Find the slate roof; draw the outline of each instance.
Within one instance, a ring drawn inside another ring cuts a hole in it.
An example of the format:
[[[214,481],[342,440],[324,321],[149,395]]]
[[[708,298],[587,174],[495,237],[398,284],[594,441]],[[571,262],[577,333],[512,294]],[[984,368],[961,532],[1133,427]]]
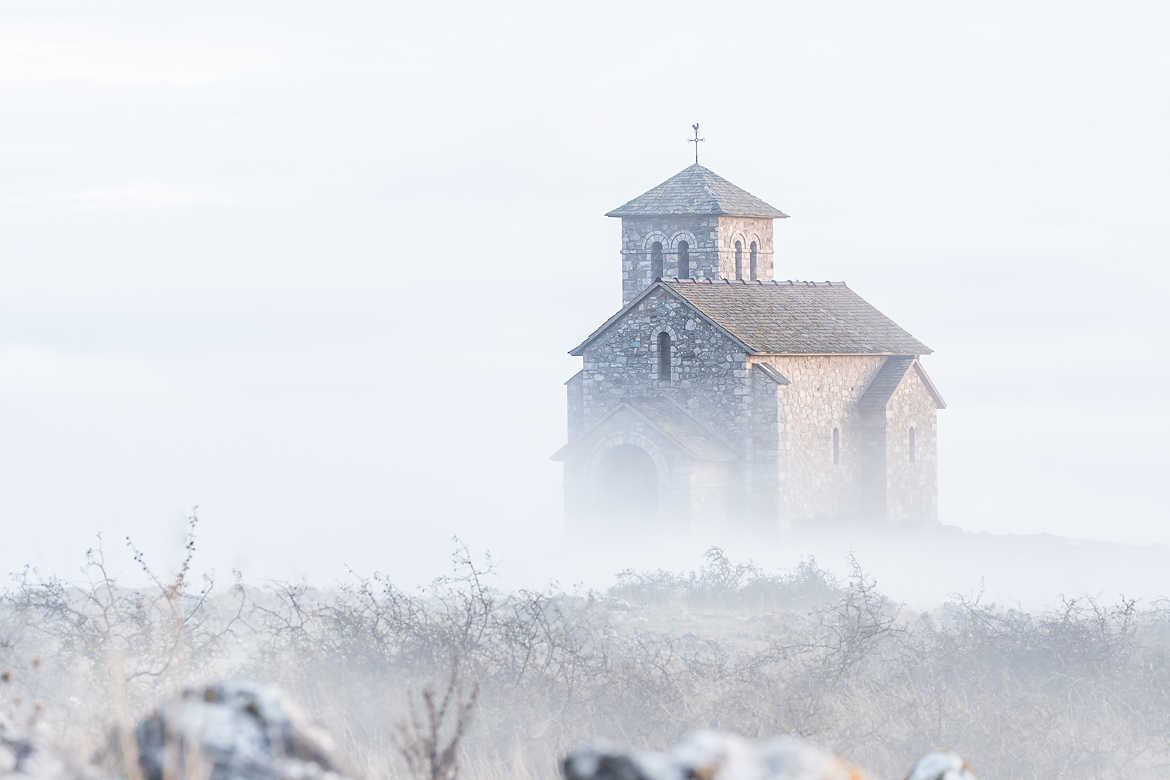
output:
[[[790,384],[790,381],[785,377],[773,366],[763,363],[755,363],[752,368],[761,372],[766,377],[778,385],[784,386]]]
[[[903,378],[915,360],[915,356],[890,356],[885,362],[871,381],[859,402],[859,407],[864,411],[872,411],[884,408]]]
[[[656,281],[569,353],[579,356],[586,346],[654,291],[663,289],[683,300],[709,321],[736,339],[747,352],[755,354],[889,354],[915,355],[929,354],[932,350],[912,336],[842,283],[786,282],[763,282],[670,279]]]
[[[786,214],[700,165],[694,164],[634,199],[606,214],[612,217],[672,215],[686,214],[717,215],[771,218],[787,218]]]
[[[859,407],[864,413],[884,409],[904,377],[909,370],[913,369],[922,381],[938,409],[946,409],[945,401],[915,356],[890,356],[869,384],[859,402]]]
[[[840,353],[855,354],[878,353],[924,354],[932,351],[842,283],[669,280],[663,283],[757,353]]]

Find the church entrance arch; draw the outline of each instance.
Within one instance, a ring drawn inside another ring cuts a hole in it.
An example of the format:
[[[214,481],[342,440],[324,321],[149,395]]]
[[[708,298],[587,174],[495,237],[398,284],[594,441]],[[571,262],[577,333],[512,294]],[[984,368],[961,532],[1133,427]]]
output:
[[[657,466],[649,454],[636,444],[623,443],[609,448],[603,452],[598,462],[595,475],[596,485],[597,507],[599,514],[614,518],[639,519],[651,518],[657,514],[659,498],[659,480]]]

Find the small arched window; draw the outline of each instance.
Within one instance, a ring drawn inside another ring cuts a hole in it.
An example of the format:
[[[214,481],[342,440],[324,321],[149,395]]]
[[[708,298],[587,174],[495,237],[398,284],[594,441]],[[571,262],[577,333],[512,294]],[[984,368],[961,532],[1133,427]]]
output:
[[[663,247],[661,241],[656,241],[652,244],[651,251],[651,277],[653,281],[661,278],[663,274]]]
[[[741,242],[737,240],[734,245],[735,255],[735,278],[740,281],[743,277],[742,272],[742,259],[743,251]]]
[[[914,427],[910,427],[908,431],[908,451],[909,461],[912,463],[916,462],[916,431]]]
[[[832,434],[832,444],[833,464],[836,465],[840,463],[840,433],[838,428],[834,428]]]
[[[689,245],[687,241],[680,241],[678,244],[678,278],[690,278]]]
[[[750,243],[749,250],[749,279],[754,281],[758,279],[757,249],[757,245],[754,241]]]
[[[660,332],[657,338],[657,372],[659,381],[669,383],[671,379],[671,337],[669,333],[665,332]]]

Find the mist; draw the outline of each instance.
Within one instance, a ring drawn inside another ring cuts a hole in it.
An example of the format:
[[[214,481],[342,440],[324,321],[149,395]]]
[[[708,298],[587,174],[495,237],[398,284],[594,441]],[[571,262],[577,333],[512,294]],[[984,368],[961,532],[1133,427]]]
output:
[[[783,6],[756,10],[760,42],[701,39],[688,11],[597,7],[564,12],[519,5],[496,11],[361,6],[333,16],[296,3],[240,9],[212,3],[182,16],[131,2],[112,15],[70,3],[8,4],[3,74],[3,382],[3,515],[19,542],[1,552],[6,570],[32,560],[71,566],[96,531],[168,543],[190,505],[199,504],[224,566],[323,573],[411,532],[484,534],[498,550],[556,534],[560,471],[547,457],[563,442],[563,382],[577,367],[566,351],[617,309],[617,223],[600,215],[687,164],[689,123],[704,122],[704,163],[793,214],[777,228],[777,278],[844,280],[937,350],[926,362],[951,407],[940,415],[940,504],[943,522],[969,530],[1165,543],[1164,501],[1153,487],[1169,462],[1160,441],[1167,431],[1165,298],[1170,114],[1155,6],[1126,3],[1104,18],[1086,6],[989,6],[974,20],[915,3],[887,13],[855,6],[849,14]],[[312,538],[314,561],[283,555]]]
[[[167,578],[182,559],[192,516],[199,518],[193,575],[240,580],[270,607],[282,582],[333,595],[376,575],[404,590],[433,587],[457,548],[492,564],[492,588],[627,599],[618,572],[696,572],[711,550],[776,578],[812,565],[840,585],[861,565],[888,603],[925,615],[966,600],[1047,614],[1067,598],[1136,599],[1148,627],[1157,623],[1170,535],[1163,477],[1170,468],[1170,332],[1164,310],[1170,287],[1170,57],[1163,40],[1170,14],[1157,3],[988,3],[971,14],[924,1],[876,5],[454,4],[206,3],[180,10],[137,0],[112,4],[0,1],[0,572],[11,576],[0,618],[30,581],[86,582],[86,553],[100,544],[120,587],[150,586],[126,539]],[[603,214],[691,164],[691,123],[702,122],[701,163],[791,215],[775,224],[775,279],[842,281],[935,351],[921,360],[948,403],[938,414],[938,526],[903,532],[858,524],[828,528],[791,518],[766,532],[716,524],[588,530],[566,515],[562,465],[551,458],[566,443],[566,381],[582,364],[567,352],[621,307],[621,226]],[[442,666],[392,658],[394,684],[414,684]],[[668,604],[635,603],[650,626],[669,621],[685,587]],[[817,605],[784,595],[767,610],[806,612]],[[713,613],[745,609],[736,599],[703,603]],[[639,735],[648,744],[676,734],[666,727]],[[202,671],[249,670],[214,659]],[[578,738],[601,717],[563,732]]]

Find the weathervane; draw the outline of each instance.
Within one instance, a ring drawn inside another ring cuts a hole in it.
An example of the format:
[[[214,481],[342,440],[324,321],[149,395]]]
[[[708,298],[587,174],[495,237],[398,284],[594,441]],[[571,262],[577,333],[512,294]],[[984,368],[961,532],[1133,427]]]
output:
[[[694,133],[694,138],[687,141],[695,144],[695,163],[697,166],[699,159],[698,150],[699,152],[699,143],[705,141],[705,138],[699,138],[699,129],[700,125],[695,122],[692,126]]]

